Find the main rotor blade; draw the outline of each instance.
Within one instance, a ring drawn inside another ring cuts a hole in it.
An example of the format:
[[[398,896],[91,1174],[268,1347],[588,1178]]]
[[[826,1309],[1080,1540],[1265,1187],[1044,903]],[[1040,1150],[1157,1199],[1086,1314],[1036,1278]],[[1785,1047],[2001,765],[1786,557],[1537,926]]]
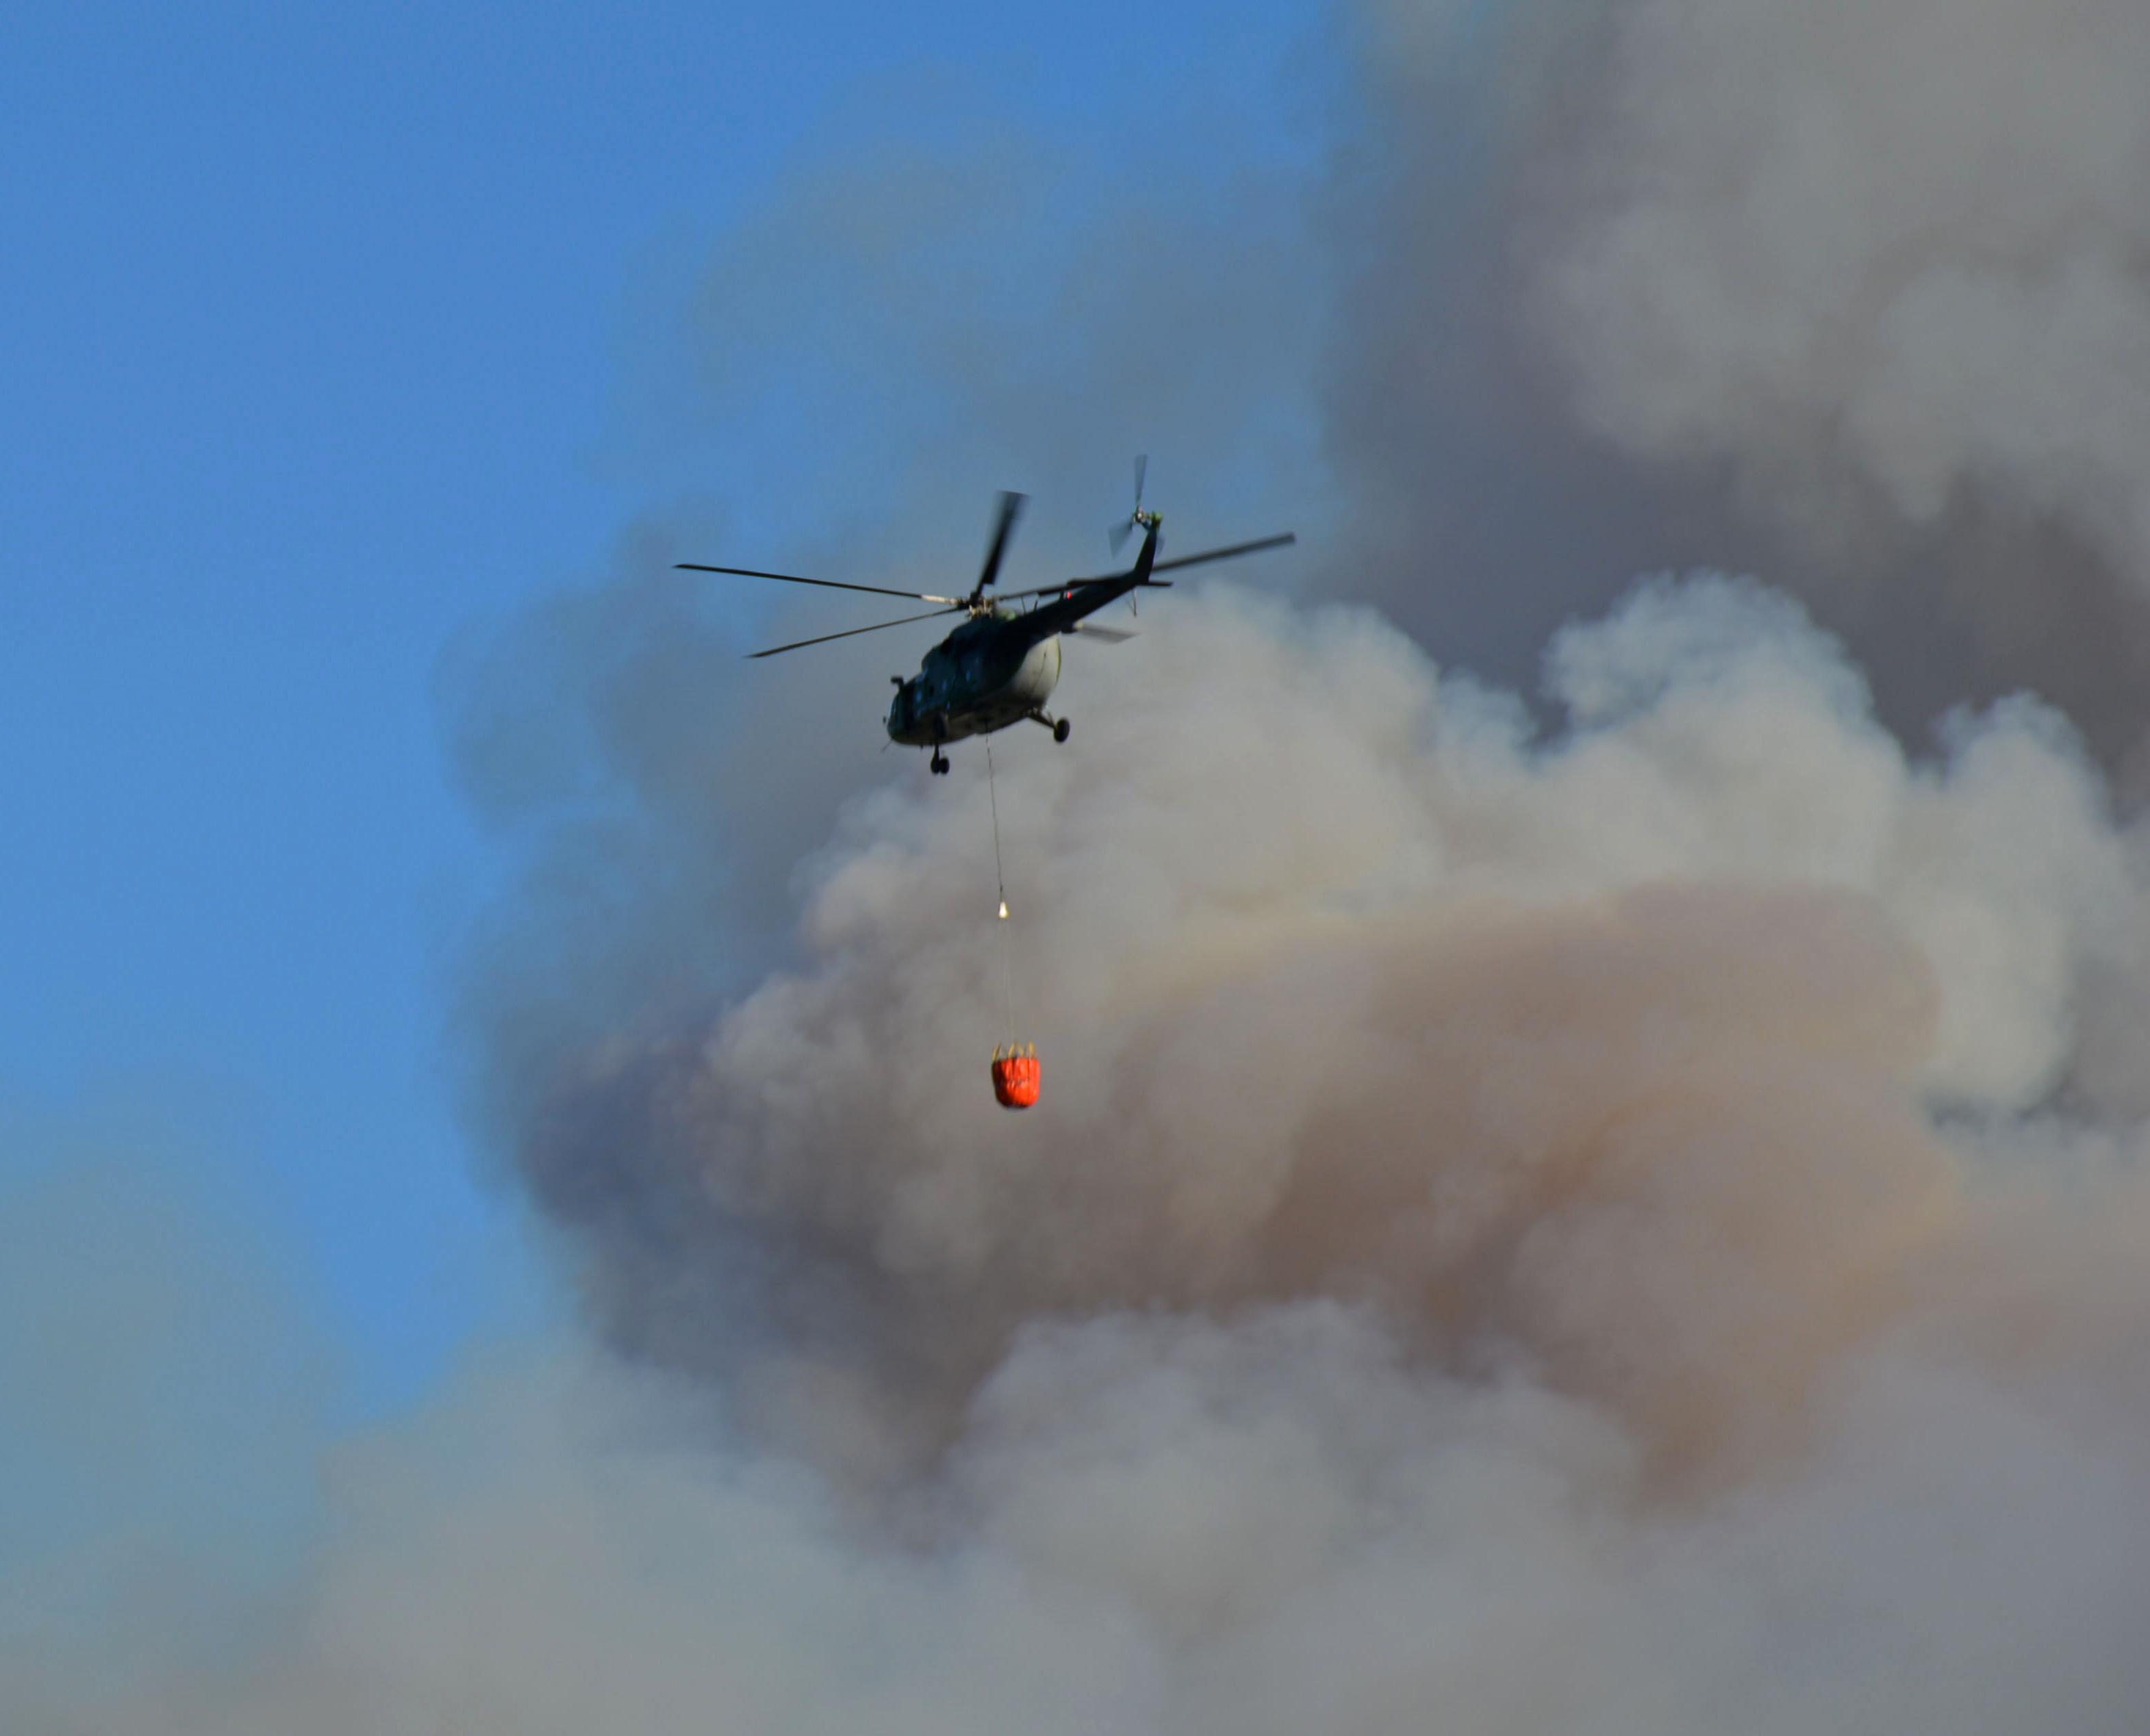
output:
[[[1002,491],[1000,496],[1000,513],[994,536],[987,553],[974,595],[977,596],[994,585],[1012,528],[1022,510],[1026,497],[1018,492]]]
[[[1128,571],[1109,574],[1063,581],[1054,584],[1013,593],[998,593],[997,601],[1009,602],[1035,597],[1058,597],[1087,586],[1108,583],[1126,580],[1129,576]],[[1156,581],[1157,588],[1170,588],[1170,581]]]
[[[964,599],[875,587],[749,569],[684,563],[675,564],[675,569],[752,577],[903,598],[946,604],[961,605]]]
[[[1295,543],[1295,533],[1284,534],[1153,563],[1153,573],[1252,553]],[[1086,586],[1113,583],[1129,578],[1128,571],[1072,579],[1026,591],[1000,593],[1000,601],[1012,601],[1034,596],[1057,596]],[[1159,588],[1168,588],[1169,581],[1153,581]]]
[[[966,612],[966,605],[959,603],[954,608],[931,611],[926,613],[837,633],[783,645],[747,654],[749,659],[764,658],[795,649],[922,620],[940,618],[949,614]]]
[[[1294,544],[1296,534],[1289,532],[1259,540],[1154,563],[1152,570],[1159,571],[1228,558]]]

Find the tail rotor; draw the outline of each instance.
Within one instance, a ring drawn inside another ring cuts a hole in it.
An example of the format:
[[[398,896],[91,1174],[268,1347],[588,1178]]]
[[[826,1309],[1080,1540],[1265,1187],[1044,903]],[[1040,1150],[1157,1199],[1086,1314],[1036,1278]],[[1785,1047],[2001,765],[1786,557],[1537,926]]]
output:
[[[1116,523],[1108,529],[1108,541],[1112,551],[1116,556],[1135,528],[1152,528],[1160,519],[1155,512],[1145,513],[1142,502],[1147,467],[1147,455],[1141,455],[1134,460],[1134,510],[1128,519]]]

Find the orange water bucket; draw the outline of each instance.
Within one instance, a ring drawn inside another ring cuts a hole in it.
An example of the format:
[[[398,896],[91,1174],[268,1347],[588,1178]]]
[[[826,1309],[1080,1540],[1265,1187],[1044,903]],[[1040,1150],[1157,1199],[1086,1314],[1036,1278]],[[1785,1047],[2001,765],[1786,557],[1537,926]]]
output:
[[[1004,1108],[1022,1110],[1035,1104],[1040,1094],[1040,1066],[1033,1044],[1010,1045],[995,1050],[991,1070],[996,1098]]]

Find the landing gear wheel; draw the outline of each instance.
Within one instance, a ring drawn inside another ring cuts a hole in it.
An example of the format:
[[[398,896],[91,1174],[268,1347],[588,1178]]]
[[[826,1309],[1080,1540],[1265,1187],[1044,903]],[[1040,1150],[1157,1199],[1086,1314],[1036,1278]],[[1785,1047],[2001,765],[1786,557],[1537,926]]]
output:
[[[1072,729],[1069,719],[1063,718],[1056,721],[1052,727],[1052,735],[1056,743],[1065,743],[1068,739]]]
[[[950,761],[936,750],[930,762],[930,770],[935,775],[946,775],[950,770]]]

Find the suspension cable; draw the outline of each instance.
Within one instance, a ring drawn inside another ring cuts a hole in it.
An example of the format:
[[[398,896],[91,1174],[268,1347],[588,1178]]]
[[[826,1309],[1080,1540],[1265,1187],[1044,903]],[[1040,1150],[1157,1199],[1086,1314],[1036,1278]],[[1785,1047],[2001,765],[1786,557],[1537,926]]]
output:
[[[998,830],[997,789],[990,739],[985,744],[988,769],[989,802],[992,812],[998,906],[997,924],[1000,929],[999,952],[1002,982],[1004,1026],[1011,1053],[1015,1043],[1012,967],[1007,926],[1009,913],[1006,896],[1001,843]]]

